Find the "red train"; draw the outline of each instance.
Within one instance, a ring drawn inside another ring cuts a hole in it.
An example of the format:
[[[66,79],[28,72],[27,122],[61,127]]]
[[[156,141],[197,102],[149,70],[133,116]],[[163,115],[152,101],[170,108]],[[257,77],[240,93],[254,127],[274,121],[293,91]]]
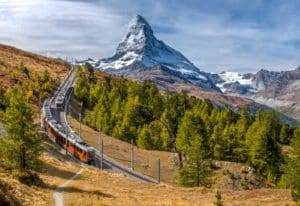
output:
[[[92,147],[86,144],[85,142],[72,132],[68,132],[65,128],[63,128],[61,124],[57,123],[55,119],[52,116],[50,105],[51,104],[51,100],[46,100],[43,107],[42,118],[42,126],[46,131],[49,138],[51,140],[60,146],[65,149],[71,154],[80,160],[85,163],[92,164],[95,156],[95,149]]]

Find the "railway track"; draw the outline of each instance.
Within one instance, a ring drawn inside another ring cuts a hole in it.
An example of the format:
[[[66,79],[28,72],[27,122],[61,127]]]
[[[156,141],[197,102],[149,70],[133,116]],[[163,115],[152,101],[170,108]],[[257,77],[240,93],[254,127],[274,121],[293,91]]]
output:
[[[74,81],[75,81],[75,75],[76,67],[72,64],[72,69],[54,94],[52,98],[45,101],[43,106],[42,111],[41,123],[42,127],[46,129],[49,139],[66,150],[66,153],[71,156],[74,156],[77,161],[81,160],[82,162],[91,164],[96,167],[100,168],[101,162],[101,155],[100,151],[86,144],[72,129],[67,119],[67,113],[69,101],[72,94]],[[157,183],[157,181],[152,178],[135,171],[118,162],[104,154],[103,155],[103,168],[110,172],[114,172],[121,173],[133,179],[149,182]],[[76,149],[80,151],[76,153]]]

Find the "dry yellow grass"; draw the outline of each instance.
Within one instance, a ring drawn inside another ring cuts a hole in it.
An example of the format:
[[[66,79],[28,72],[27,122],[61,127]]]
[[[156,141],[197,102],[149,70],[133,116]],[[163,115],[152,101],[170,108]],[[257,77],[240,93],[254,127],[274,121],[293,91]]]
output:
[[[177,164],[179,160],[176,153],[141,149],[134,146],[134,166],[136,170],[153,178],[157,178],[157,159],[161,159],[161,181],[170,184],[175,185],[178,168]],[[248,187],[249,188],[259,188],[264,186],[264,181],[258,176],[253,173],[251,174],[245,174],[244,170],[245,164],[230,162],[218,161],[218,163],[221,167],[217,170],[215,170],[212,178],[212,188],[233,189],[233,181],[231,177],[233,174],[239,179],[235,183],[234,187],[239,189]],[[128,143],[112,137],[102,134],[102,136],[104,143],[104,153],[119,162],[131,168],[131,145]],[[89,144],[95,148],[99,148],[99,133],[86,125],[82,124],[82,138]],[[72,129],[79,135],[80,125],[78,121],[70,116],[67,117],[71,123]],[[80,111],[76,108],[76,102],[73,98],[71,106],[72,105],[73,110]]]
[[[159,185],[155,184],[146,183],[130,179],[120,174],[113,174],[93,168],[85,168],[82,174],[80,175],[63,189],[64,202],[67,206],[72,205],[76,206],[83,205],[110,205],[114,206],[123,205],[133,206],[138,205],[146,206],[163,205],[177,206],[186,205],[212,205],[215,200],[215,190],[210,190],[202,188],[181,188],[164,184]],[[53,196],[53,190],[72,176],[80,169],[79,165],[73,162],[67,161],[61,161],[45,153],[41,157],[45,164],[43,170],[39,174],[45,185],[44,187],[28,186],[21,184],[5,171],[1,170],[0,175],[0,180],[11,186],[10,192],[23,205],[33,206],[40,205],[54,205]],[[269,206],[294,205],[289,190],[260,189],[258,190],[240,191],[222,190],[222,195],[225,205],[265,205]],[[64,156],[58,155],[56,152],[56,156],[63,160]]]
[[[215,190],[210,190],[202,188],[181,188],[164,184],[159,185],[141,182],[136,180],[131,180],[119,174],[111,174],[104,171],[100,171],[96,169],[87,169],[80,175],[79,179],[73,181],[69,186],[73,190],[64,193],[65,204],[74,206],[81,205],[88,205],[135,206],[159,206],[163,205],[167,206],[184,205],[189,206],[210,205],[212,206],[215,200]],[[256,190],[240,191],[226,190],[222,190],[222,198],[225,206],[234,205],[244,205],[259,206],[263,205],[270,206],[295,205],[291,199],[290,191],[286,190],[262,189]],[[80,191],[76,190],[80,187]]]
[[[58,186],[64,182],[71,177],[79,170],[80,166],[76,164],[69,161],[61,161],[53,157],[46,153],[42,153],[41,159],[44,163],[42,170],[38,174],[43,182],[43,186],[30,186],[20,183],[10,172],[0,168],[0,182],[3,184],[9,185],[10,189],[4,192],[11,196],[21,205],[30,206],[35,206],[54,205],[53,196],[53,190]],[[63,160],[63,156],[58,157]],[[2,189],[0,188],[0,194]],[[56,152],[57,156],[59,154]]]
[[[36,72],[40,74],[47,69],[50,73],[51,76],[59,81],[63,79],[69,70],[70,66],[61,60],[45,57],[35,54],[28,52],[12,47],[0,44],[0,84],[7,88],[14,84],[12,76],[15,76],[18,81],[28,81],[25,75],[21,72],[20,67],[22,62],[29,70],[31,76]]]
[[[70,69],[70,65],[61,60],[45,57],[35,54],[18,49],[13,47],[0,44],[0,87],[10,88],[18,83],[23,83],[21,84],[26,85],[29,83],[30,79],[21,71],[20,66],[22,62],[28,69],[30,78],[32,78],[35,73],[42,74],[46,70],[48,70],[52,78],[59,82],[63,80]],[[31,102],[31,106],[34,111],[35,120],[38,120],[39,116],[38,117],[39,111],[37,100],[36,102]]]
[[[176,162],[178,158],[177,157],[176,153],[157,151],[153,151],[141,149],[134,146],[134,166],[136,170],[157,179],[157,160],[160,159],[161,161],[161,180],[165,182],[173,184],[177,173],[177,169]],[[105,154],[123,164],[131,168],[131,145],[128,143],[106,135],[102,135],[104,143],[104,148]],[[99,133],[85,125],[82,125],[82,136],[84,140],[95,148],[99,148]],[[73,130],[79,135],[79,122],[69,116]]]

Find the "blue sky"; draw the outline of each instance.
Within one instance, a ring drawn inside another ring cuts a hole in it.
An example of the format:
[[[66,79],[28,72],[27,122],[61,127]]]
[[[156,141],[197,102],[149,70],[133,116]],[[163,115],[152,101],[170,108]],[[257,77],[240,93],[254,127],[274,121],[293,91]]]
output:
[[[171,46],[180,51],[199,68],[204,71],[219,72],[224,70],[244,72],[254,72],[262,68],[273,70],[281,70],[294,69],[300,65],[300,20],[299,16],[300,6],[300,1],[278,0],[269,1],[255,0],[250,1],[226,0],[189,0],[159,0],[155,1],[141,0],[41,0],[0,0],[0,43],[9,44],[21,48],[46,55],[65,58],[67,56],[79,59],[108,57],[112,55],[117,45],[126,33],[127,25],[131,18],[137,14],[144,16],[152,26],[156,36]]]

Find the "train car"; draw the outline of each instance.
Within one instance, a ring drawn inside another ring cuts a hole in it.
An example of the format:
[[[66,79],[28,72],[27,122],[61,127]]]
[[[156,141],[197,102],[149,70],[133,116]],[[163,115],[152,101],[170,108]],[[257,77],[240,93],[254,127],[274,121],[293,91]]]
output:
[[[70,73],[67,78],[64,82],[54,94],[54,98],[48,99],[44,102],[41,115],[41,124],[42,128],[44,128],[47,133],[48,138],[53,142],[65,149],[76,158],[85,163],[91,164],[95,157],[95,149],[87,144],[74,133],[66,130],[61,124],[57,122],[52,113],[52,110],[61,110],[64,108],[65,98],[69,95],[72,90],[71,85],[72,81],[68,80]],[[54,102],[54,108],[51,108],[51,106]]]
[[[91,147],[85,143],[85,142],[80,139],[75,138],[73,139],[68,139],[68,145],[67,143],[68,148],[68,151],[74,155],[75,157],[85,163],[90,164],[93,162],[95,155],[95,151],[93,147]]]
[[[62,110],[63,108],[64,102],[64,98],[61,96],[57,97],[57,99],[55,101],[55,106],[57,110]]]
[[[65,149],[67,149],[68,152],[81,161],[85,163],[90,164],[94,161],[95,152],[94,148],[90,146],[73,134],[66,135],[66,133],[60,124],[56,124],[58,123],[53,119],[49,121],[49,122],[45,121],[45,127],[47,132],[50,139],[61,147]]]

